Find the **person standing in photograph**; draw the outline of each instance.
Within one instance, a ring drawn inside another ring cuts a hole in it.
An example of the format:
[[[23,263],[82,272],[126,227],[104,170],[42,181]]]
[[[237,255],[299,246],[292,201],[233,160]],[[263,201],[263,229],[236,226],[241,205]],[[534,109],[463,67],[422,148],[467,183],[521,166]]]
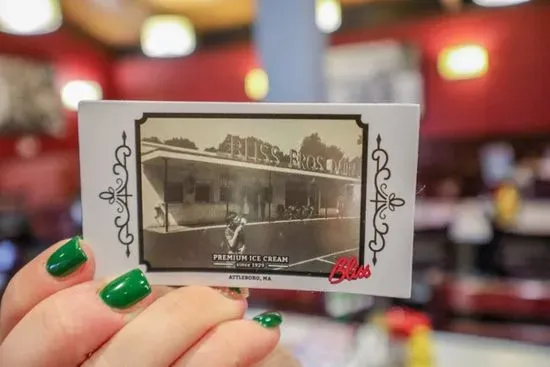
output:
[[[224,233],[224,238],[222,244],[223,249],[229,253],[234,254],[242,254],[245,250],[245,243],[244,228],[246,224],[246,219],[240,216],[234,212],[230,212],[227,217],[226,222],[227,224]]]
[[[257,221],[260,219],[259,214],[260,195],[261,187],[258,181],[254,179],[254,183],[249,187],[247,200],[249,207],[249,217],[253,221]]]
[[[344,198],[344,194],[343,196],[342,194],[338,196],[337,201],[337,217],[339,218],[343,218],[344,216],[345,205]]]
[[[264,187],[260,187],[259,192],[259,218],[257,218],[261,221],[265,221],[266,198],[266,188]]]
[[[155,206],[154,208],[155,212],[155,219],[158,224],[162,227],[165,226],[165,203],[163,202],[158,202]]]
[[[247,186],[243,186],[240,191],[240,200],[239,198],[240,205],[240,214],[248,216],[250,213],[250,207],[248,197],[248,193],[249,189]]]

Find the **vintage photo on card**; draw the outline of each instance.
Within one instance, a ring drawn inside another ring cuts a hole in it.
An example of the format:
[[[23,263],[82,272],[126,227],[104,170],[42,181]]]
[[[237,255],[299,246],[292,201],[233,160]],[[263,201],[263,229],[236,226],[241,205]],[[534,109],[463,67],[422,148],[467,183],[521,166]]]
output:
[[[412,257],[413,222],[418,146],[419,108],[413,105],[369,105],[137,102],[87,102],[79,108],[79,124],[84,238],[95,248],[98,276],[107,276],[136,267],[141,268],[153,284],[182,285],[191,284],[349,292],[404,297],[410,294]]]

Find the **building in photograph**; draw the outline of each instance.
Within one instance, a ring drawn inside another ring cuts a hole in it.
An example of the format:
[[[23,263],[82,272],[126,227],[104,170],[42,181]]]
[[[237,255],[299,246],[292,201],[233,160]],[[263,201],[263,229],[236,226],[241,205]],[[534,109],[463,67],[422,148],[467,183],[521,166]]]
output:
[[[359,217],[361,178],[360,160],[335,162],[322,160],[318,157],[308,156],[303,159],[297,151],[290,152],[289,162],[278,162],[275,153],[262,161],[257,153],[268,150],[260,145],[254,155],[240,156],[234,152],[210,152],[178,147],[144,140],[141,145],[142,179],[142,205],[143,227],[163,231],[172,231],[189,227],[198,227],[224,224],[228,213],[234,212],[244,217],[250,222],[265,222],[300,219],[346,217]],[[234,142],[239,137],[231,137],[234,146],[239,144]]]

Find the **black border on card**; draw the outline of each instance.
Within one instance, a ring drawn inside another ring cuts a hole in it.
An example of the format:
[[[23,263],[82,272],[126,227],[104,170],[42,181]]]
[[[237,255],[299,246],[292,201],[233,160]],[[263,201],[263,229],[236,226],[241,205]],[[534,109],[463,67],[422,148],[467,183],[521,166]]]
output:
[[[236,274],[265,274],[287,276],[307,276],[327,278],[330,273],[307,272],[287,270],[273,270],[262,268],[257,269],[243,268],[195,268],[185,267],[157,268],[150,265],[144,257],[142,206],[141,197],[142,193],[141,135],[141,125],[151,118],[230,118],[253,119],[304,119],[311,120],[315,119],[322,120],[354,120],[362,131],[362,160],[360,218],[359,251],[357,258],[360,265],[364,265],[365,247],[366,238],[365,231],[367,200],[367,164],[369,156],[369,126],[368,122],[363,123],[359,114],[287,114],[281,113],[275,114],[261,113],[172,113],[154,112],[156,113],[143,113],[141,118],[135,121],[135,138],[136,180],[137,190],[136,195],[138,214],[138,233],[139,265],[145,265],[147,272],[155,273],[182,272],[202,272]]]

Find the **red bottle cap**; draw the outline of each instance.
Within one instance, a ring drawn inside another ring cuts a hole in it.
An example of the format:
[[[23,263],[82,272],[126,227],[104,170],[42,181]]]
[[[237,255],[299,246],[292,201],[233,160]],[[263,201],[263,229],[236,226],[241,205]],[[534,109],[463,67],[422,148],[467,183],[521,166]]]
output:
[[[429,318],[426,314],[409,309],[396,307],[389,310],[385,313],[385,316],[388,328],[391,335],[398,338],[406,338],[410,336],[415,328],[419,326],[423,326],[431,329],[431,322]]]

